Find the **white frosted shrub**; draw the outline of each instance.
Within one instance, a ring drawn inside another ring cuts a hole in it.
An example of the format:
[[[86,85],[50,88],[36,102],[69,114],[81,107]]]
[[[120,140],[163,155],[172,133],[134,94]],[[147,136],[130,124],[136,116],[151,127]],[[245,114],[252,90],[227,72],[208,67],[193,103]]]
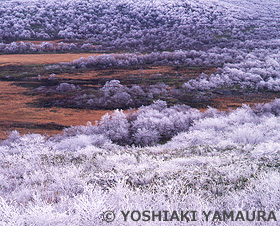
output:
[[[79,87],[72,84],[65,83],[61,83],[58,87],[57,85],[56,91],[63,92],[71,92],[77,90],[75,89],[79,89]]]
[[[130,126],[123,111],[116,110],[112,115],[107,114],[103,116],[100,122],[99,128],[99,132],[103,134],[116,143],[125,144],[130,141],[129,140],[129,126]]]
[[[138,128],[134,134],[133,136],[134,142],[137,145],[147,146],[148,145],[154,145],[158,143],[160,139],[160,135],[158,131],[155,129],[149,128],[145,128],[146,127],[142,128]]]

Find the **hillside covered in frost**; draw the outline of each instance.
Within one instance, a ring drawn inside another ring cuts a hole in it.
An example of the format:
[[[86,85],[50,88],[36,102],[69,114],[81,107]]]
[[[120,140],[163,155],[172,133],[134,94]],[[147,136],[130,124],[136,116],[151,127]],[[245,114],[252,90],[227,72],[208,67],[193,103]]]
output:
[[[199,49],[206,49],[212,46],[218,46],[222,47],[244,45],[249,46],[253,44],[259,45],[259,41],[275,39],[279,38],[279,1],[275,0],[269,1],[248,0],[244,1],[234,1],[230,0],[214,1],[195,0],[185,1],[132,1],[128,0],[122,1],[93,1],[83,0],[73,1],[69,0],[63,1],[38,1],[0,1],[0,39],[4,42],[10,42],[22,39],[26,40],[35,39],[51,40],[56,39],[75,39],[86,40],[96,45],[101,45],[104,49],[119,50],[154,51],[173,50],[194,48]],[[10,51],[18,47],[14,46],[0,46]],[[18,48],[26,48],[32,51],[28,46],[19,46]]]

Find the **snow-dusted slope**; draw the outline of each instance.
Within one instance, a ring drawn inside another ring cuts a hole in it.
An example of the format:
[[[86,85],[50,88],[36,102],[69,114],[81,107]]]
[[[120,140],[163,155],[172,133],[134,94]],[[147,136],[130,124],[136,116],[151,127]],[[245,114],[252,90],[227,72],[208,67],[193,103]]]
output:
[[[100,44],[107,48],[117,49],[116,47],[123,49],[146,50],[161,50],[197,48],[204,48],[208,45],[231,45],[238,41],[276,38],[279,34],[278,24],[279,18],[279,2],[275,1],[203,1],[129,1],[97,1],[79,0],[77,1],[49,1],[45,3],[38,1],[0,3],[0,39],[9,41],[19,39],[41,39],[68,38],[89,39],[96,44]]]

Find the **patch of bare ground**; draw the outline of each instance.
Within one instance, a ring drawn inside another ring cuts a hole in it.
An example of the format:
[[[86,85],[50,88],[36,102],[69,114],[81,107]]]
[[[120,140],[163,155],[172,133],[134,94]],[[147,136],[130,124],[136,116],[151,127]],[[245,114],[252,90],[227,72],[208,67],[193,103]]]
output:
[[[0,66],[13,65],[18,65],[39,64],[53,64],[63,62],[71,62],[76,59],[78,59],[82,57],[87,57],[95,55],[99,55],[101,54],[87,53],[68,53],[64,54],[18,54],[0,55]]]
[[[220,96],[214,99],[213,98],[214,103],[214,107],[215,107],[220,110],[224,111],[228,111],[231,109],[235,109],[242,106],[244,104],[248,105],[251,107],[259,103],[266,103],[271,101],[277,97],[279,97],[280,96],[272,93],[267,93],[263,94],[259,93],[254,93],[256,94],[249,94],[233,96]]]
[[[205,68],[201,67],[193,68],[182,67],[166,66],[144,66],[140,68],[112,69],[92,70],[81,73],[69,74],[70,73],[58,74],[55,78],[63,80],[65,79],[75,81],[87,81],[98,80],[103,81],[107,80],[116,79],[120,80],[122,84],[126,85],[137,84],[146,84],[150,82],[164,82],[170,85],[176,85],[173,83],[183,82],[189,79],[197,77],[202,72],[209,75],[216,72],[217,68]],[[85,86],[92,87],[100,87],[100,84],[95,84],[88,82]]]
[[[101,119],[101,116],[110,111],[102,110],[84,110],[64,108],[36,108],[29,105],[31,103],[35,101],[36,97],[27,95],[25,95],[27,88],[19,87],[10,82],[0,81],[0,120],[0,139],[5,139],[11,130],[16,130],[22,134],[31,133],[36,133],[53,135],[59,133],[65,127],[73,125],[85,125],[89,121],[94,122]]]
[[[134,75],[136,76],[149,77],[153,76],[156,77],[160,75],[169,74],[172,76],[176,77],[176,75],[181,74],[185,74],[189,76],[196,76],[202,73],[203,72],[206,74],[211,74],[215,72],[216,72],[216,68],[184,68],[169,66],[152,66],[150,67],[146,67],[131,69],[115,69],[93,70],[88,72],[73,74],[61,74],[57,76],[58,78],[79,79],[83,79],[85,80],[100,77],[100,76],[109,78],[116,77],[124,77]]]

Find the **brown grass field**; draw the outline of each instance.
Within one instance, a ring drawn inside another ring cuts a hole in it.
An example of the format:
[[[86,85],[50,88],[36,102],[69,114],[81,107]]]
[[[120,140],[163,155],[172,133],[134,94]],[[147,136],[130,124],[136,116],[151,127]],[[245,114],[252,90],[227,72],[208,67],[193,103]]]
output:
[[[7,134],[13,130],[16,130],[22,134],[29,133],[37,133],[44,134],[46,133],[50,135],[60,133],[62,128],[56,129],[58,124],[62,126],[81,125],[85,125],[89,120],[94,124],[95,120],[100,120],[102,115],[108,112],[104,110],[86,110],[58,108],[38,108],[28,105],[35,100],[35,97],[23,94],[28,90],[25,88],[14,85],[10,82],[0,81],[0,120],[0,139],[7,138]]]
[[[78,79],[87,80],[96,78],[100,77],[109,78],[127,78],[132,76],[145,78],[158,77],[166,74],[170,77],[176,77],[175,73],[178,72],[176,73],[184,74],[189,77],[195,77],[199,74],[203,72],[209,75],[216,72],[216,68],[197,68],[193,69],[187,68],[179,68],[171,66],[152,66],[148,67],[139,69],[105,69],[100,71],[96,71],[94,70],[82,73],[68,74],[60,74],[56,76],[57,78],[66,79],[74,79],[72,80]]]
[[[87,53],[67,53],[65,54],[16,54],[4,55],[0,55],[0,66],[11,65],[18,65],[39,64],[52,64],[62,62],[71,62],[76,59],[78,59],[82,57],[88,57],[94,55],[99,55],[101,54]]]

